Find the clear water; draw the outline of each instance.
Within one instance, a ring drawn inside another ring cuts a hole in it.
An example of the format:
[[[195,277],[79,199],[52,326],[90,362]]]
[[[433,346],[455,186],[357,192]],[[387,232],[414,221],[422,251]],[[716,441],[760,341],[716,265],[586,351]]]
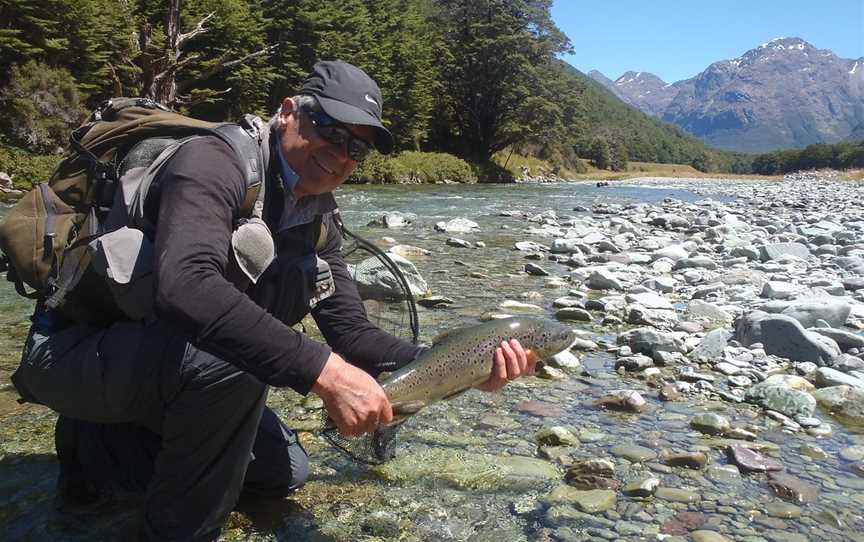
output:
[[[568,452],[572,459],[613,458],[609,449],[618,444],[637,444],[657,450],[706,450],[714,467],[728,463],[717,443],[689,429],[691,415],[709,410],[726,415],[736,424],[757,430],[761,440],[779,445],[772,454],[785,464],[788,472],[820,488],[820,498],[791,514],[801,517],[774,517],[781,502],[768,488],[764,475],[743,475],[720,480],[701,471],[659,472],[659,467],[616,460],[616,477],[625,481],[651,471],[664,486],[692,491],[698,497],[692,503],[631,499],[619,494],[615,509],[587,520],[552,521],[542,497],[563,480],[563,475],[529,491],[506,488],[498,490],[467,489],[440,475],[389,483],[362,465],[351,463],[311,432],[302,435],[315,465],[311,482],[293,498],[272,502],[244,502],[225,528],[228,540],[426,540],[589,540],[616,536],[621,540],[654,540],[682,510],[701,514],[702,528],[718,530],[734,540],[857,540],[863,530],[864,479],[851,471],[851,464],[839,457],[838,450],[864,441],[854,430],[832,421],[834,433],[824,438],[788,434],[754,408],[718,402],[660,403],[656,391],[642,381],[614,373],[612,356],[596,352],[582,361],[590,376],[560,381],[524,379],[493,395],[472,391],[455,400],[432,406],[407,423],[396,451],[402,457],[422,457],[431,450],[459,453],[538,457],[533,434],[544,425],[564,425],[591,436]],[[505,211],[522,211],[532,215],[552,209],[562,216],[579,214],[572,208],[600,203],[654,203],[670,197],[691,202],[706,197],[674,186],[615,185],[599,189],[590,183],[499,186],[384,186],[342,187],[337,195],[347,226],[384,247],[392,244],[383,237],[431,250],[430,256],[412,258],[435,294],[453,298],[456,303],[445,309],[420,309],[421,336],[428,340],[443,329],[474,323],[482,313],[499,311],[499,304],[531,290],[542,293],[542,309],[551,315],[553,299],[566,294],[566,289],[546,288],[548,277],[528,276],[521,271],[526,261],[511,245],[520,240],[552,241],[524,234],[525,219],[498,215]],[[55,415],[44,408],[17,404],[7,379],[16,364],[31,308],[3,281],[0,293],[0,540],[126,540],[134,524],[134,503],[85,519],[55,513],[53,506],[54,463],[51,432]],[[651,408],[642,416],[601,412],[591,403],[608,389],[637,388],[648,399]],[[318,415],[303,407],[311,405],[289,391],[273,390],[269,404],[297,427],[310,426]],[[434,231],[436,221],[465,217],[481,225],[476,233],[451,235]],[[416,215],[410,227],[390,229],[366,225],[390,210]],[[444,243],[451,236],[486,244],[486,248],[454,248]],[[524,401],[536,401],[547,407],[547,417],[524,413]],[[799,451],[804,445],[821,447],[827,458],[813,461]],[[566,268],[547,261],[537,262],[555,275],[566,276]],[[588,323],[580,327],[606,338],[614,332]]]

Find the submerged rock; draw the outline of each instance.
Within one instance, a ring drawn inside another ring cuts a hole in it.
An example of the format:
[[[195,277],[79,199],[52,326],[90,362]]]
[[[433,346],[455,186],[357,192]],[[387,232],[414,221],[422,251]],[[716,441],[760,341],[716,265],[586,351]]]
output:
[[[816,405],[816,401],[813,396],[806,392],[772,384],[767,384],[763,382],[748,389],[744,398],[749,402],[757,404],[767,409],[776,411],[790,417],[802,416],[809,417],[813,415]]]
[[[784,468],[782,464],[775,460],[765,456],[754,450],[736,445],[727,446],[727,454],[730,460],[744,470],[754,472],[780,471]]]
[[[768,485],[780,498],[797,503],[814,502],[818,495],[818,488],[790,474],[783,472],[770,472],[768,476]]]
[[[560,474],[557,468],[550,463],[539,459],[519,456],[498,456],[490,454],[482,454],[444,448],[428,448],[399,456],[389,462],[373,467],[373,471],[386,481],[399,484],[420,482],[437,483],[444,483],[455,488],[485,491],[512,490],[525,490],[543,486],[550,480],[558,479]]]

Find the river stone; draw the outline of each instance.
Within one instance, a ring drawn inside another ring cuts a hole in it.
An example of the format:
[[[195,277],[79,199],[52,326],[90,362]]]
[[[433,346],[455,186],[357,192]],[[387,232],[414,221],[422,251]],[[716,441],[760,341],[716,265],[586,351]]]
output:
[[[775,501],[767,504],[765,507],[765,511],[767,515],[773,517],[790,519],[791,518],[797,518],[801,516],[801,508],[792,504],[779,501]]]
[[[760,254],[760,259],[764,262],[780,258],[783,256],[792,256],[806,260],[810,254],[809,249],[804,244],[791,242],[792,243],[778,243],[765,245],[758,247]]]
[[[864,390],[847,386],[833,386],[819,389],[814,392],[814,396],[818,402],[832,414],[859,424],[864,423]]]
[[[791,283],[779,281],[768,281],[763,286],[760,297],[776,300],[781,299],[789,299],[795,297],[801,288],[798,285]]]
[[[706,471],[706,476],[711,480],[723,484],[736,484],[741,483],[741,476],[738,467],[734,465],[710,465]]]
[[[557,298],[553,302],[553,307],[558,308],[574,308],[572,307],[584,308],[584,304],[585,302],[584,298],[577,297],[573,296],[566,296]]]
[[[654,365],[654,360],[647,356],[640,354],[618,358],[615,363],[615,368],[617,369],[623,367],[625,370],[635,372],[641,371]]]
[[[540,243],[532,241],[519,241],[514,244],[514,249],[519,251],[532,253],[539,252],[549,251],[549,247]]]
[[[847,374],[828,367],[820,367],[815,373],[815,384],[821,388],[828,387],[846,385],[855,388],[864,389],[864,381]]]
[[[691,533],[690,532],[693,542],[732,542],[730,539],[714,531],[706,530],[698,530]]]
[[[627,496],[644,498],[652,496],[660,483],[660,479],[653,477],[646,477],[632,481],[624,485],[621,490],[623,494]]]
[[[657,458],[658,454],[654,450],[642,446],[622,444],[611,448],[610,452],[617,457],[621,457],[633,463],[649,461]]]
[[[818,495],[818,488],[792,475],[785,472],[770,472],[768,475],[768,485],[779,498],[798,503],[815,502]]]
[[[535,435],[535,440],[541,445],[561,446],[576,445],[580,443],[577,437],[569,429],[559,426],[551,426],[540,429]]]
[[[663,258],[667,258],[675,262],[686,258],[690,255],[682,245],[671,245],[654,251],[652,255],[652,260],[655,261]]]
[[[832,349],[824,344],[822,340],[827,338],[805,330],[798,321],[789,316],[780,314],[771,314],[757,310],[746,314],[736,320],[734,338],[744,346],[749,346],[756,343],[762,344],[766,353],[784,357],[794,361],[810,361],[822,365],[830,363],[839,353],[839,348]]]
[[[673,502],[690,503],[700,500],[698,493],[683,489],[678,488],[660,487],[655,491],[654,496],[659,499]]]
[[[636,303],[650,309],[658,309],[673,310],[674,308],[672,304],[663,296],[652,292],[642,292],[644,293],[628,294],[625,296],[625,300],[629,303]]]
[[[674,268],[675,270],[688,269],[698,269],[717,270],[717,264],[707,256],[696,256],[682,259],[677,261]]]
[[[526,303],[514,300],[504,300],[499,304],[499,308],[506,311],[522,312],[526,312],[530,313],[535,312],[541,312],[544,310],[539,306],[534,304]]]
[[[612,390],[597,400],[595,404],[603,408],[630,412],[641,413],[647,409],[647,403],[643,397],[636,391],[632,390]]]
[[[787,305],[778,312],[796,319],[806,328],[815,327],[820,319],[825,321],[832,327],[842,327],[850,315],[852,307],[849,303],[839,299],[823,298],[815,299],[797,300],[788,304],[782,303],[777,304],[778,308],[784,305]],[[761,309],[770,312],[776,312],[771,309],[771,303]]]
[[[514,409],[520,412],[543,418],[559,418],[564,416],[566,412],[562,406],[555,403],[532,400],[522,400],[515,405]]]
[[[583,308],[575,307],[563,307],[565,308],[558,309],[555,314],[556,319],[564,321],[571,321],[592,322],[592,314]]]
[[[642,282],[641,285],[652,290],[664,293],[672,293],[677,282],[676,280],[670,277],[653,277]]]
[[[615,290],[624,291],[624,286],[614,274],[607,270],[594,270],[587,279],[585,283],[588,288],[595,290]]]
[[[855,275],[864,275],[864,258],[844,256],[833,258],[832,263]]]
[[[420,256],[426,256],[432,253],[431,251],[418,247],[410,245],[396,245],[390,248],[389,248],[387,252],[401,256],[405,258]]]
[[[526,263],[524,266],[524,271],[528,274],[534,276],[547,276],[551,274],[547,270],[540,266],[532,263]]]
[[[718,414],[709,412],[698,414],[693,417],[690,422],[691,427],[705,434],[713,435],[724,434],[732,428],[729,420]]]
[[[461,248],[470,248],[471,244],[467,241],[459,238],[451,237],[446,240],[446,245]]]
[[[808,330],[828,337],[835,341],[842,350],[845,351],[855,348],[864,348],[864,336],[841,329],[833,328],[813,327]]]
[[[759,384],[765,386],[778,386],[808,392],[813,392],[816,388],[813,384],[804,378],[796,375],[780,374],[775,374],[770,376]]]
[[[841,449],[839,452],[840,457],[847,461],[853,462],[856,461],[864,460],[864,445],[857,446],[851,446]]]
[[[398,212],[390,212],[383,215],[381,219],[381,223],[386,228],[399,228],[407,226],[411,224],[414,217],[413,215],[408,215]]]
[[[385,464],[373,467],[373,471],[386,481],[398,484],[408,484],[421,482],[442,483],[458,489],[489,491],[496,490],[511,490],[520,491],[545,486],[550,480],[559,479],[560,475],[556,467],[550,463],[539,459],[517,456],[502,456],[474,453],[448,448],[430,448],[398,456]]]
[[[362,299],[400,299],[404,297],[401,285],[394,275],[384,265],[377,257],[369,257],[356,266],[349,266],[349,273],[353,276],[360,295]],[[411,294],[417,298],[426,296],[430,293],[427,283],[420,274],[416,266],[410,261],[403,257],[392,253],[389,258],[398,267],[408,284]]]
[[[832,367],[844,373],[849,373],[853,371],[857,371],[861,372],[864,371],[864,358],[847,354],[842,354],[834,360]]]
[[[651,356],[657,351],[661,351],[686,353],[686,347],[683,342],[674,335],[667,333],[663,333],[653,329],[644,327],[628,331],[618,336],[617,343],[628,345],[633,353],[640,353]]]
[[[744,470],[752,472],[762,472],[783,470],[783,465],[774,459],[765,456],[754,450],[738,445],[731,445],[727,447],[727,454],[730,460]]]
[[[685,536],[691,531],[700,527],[705,524],[707,520],[707,516],[700,512],[681,511],[662,525],[660,529],[661,533],[673,536],[668,538],[664,538],[665,542],[670,542],[680,536]],[[685,539],[681,538],[680,541],[685,542]]]
[[[467,233],[479,229],[479,224],[473,221],[463,218],[457,218],[447,221],[440,221],[435,224],[435,230],[448,233]]]
[[[550,503],[566,503],[574,505],[580,511],[591,514],[607,511],[615,507],[616,499],[616,492],[609,490],[598,489],[592,490],[579,490],[567,485],[562,485],[555,488],[544,500]]]
[[[682,467],[690,469],[699,470],[707,466],[708,458],[705,453],[696,451],[691,452],[671,452],[663,454],[662,458],[665,464],[677,467]]]
[[[686,311],[689,317],[695,319],[705,319],[711,321],[726,323],[734,320],[731,314],[718,306],[698,299],[694,299],[688,303]]]
[[[776,411],[793,418],[798,416],[809,417],[813,415],[816,405],[816,401],[813,396],[806,392],[775,385],[760,383],[749,388],[745,395],[745,400],[759,405],[767,409]]]
[[[732,332],[726,329],[714,329],[704,336],[696,348],[691,352],[690,357],[698,361],[709,361],[718,358],[722,356],[730,338],[732,337]]]
[[[581,368],[581,362],[579,358],[568,349],[558,353],[553,356],[548,360],[544,360],[546,364],[556,368],[574,370]]]

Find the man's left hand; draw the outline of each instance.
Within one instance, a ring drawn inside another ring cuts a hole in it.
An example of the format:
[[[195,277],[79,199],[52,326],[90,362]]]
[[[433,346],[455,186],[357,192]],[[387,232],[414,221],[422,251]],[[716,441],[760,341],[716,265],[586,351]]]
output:
[[[490,379],[475,387],[480,390],[490,392],[499,390],[509,381],[524,375],[533,375],[538,361],[536,354],[529,350],[524,350],[517,339],[502,342],[496,349]]]

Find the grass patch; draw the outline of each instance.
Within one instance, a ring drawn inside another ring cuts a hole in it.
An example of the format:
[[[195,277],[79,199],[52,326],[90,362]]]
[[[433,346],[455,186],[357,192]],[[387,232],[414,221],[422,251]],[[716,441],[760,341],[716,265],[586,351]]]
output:
[[[668,164],[645,162],[628,162],[626,171],[618,171],[600,170],[589,165],[586,173],[577,175],[574,179],[581,180],[622,180],[645,177],[694,178],[707,178],[775,180],[782,178],[782,176],[770,176],[751,174],[737,174],[714,172],[702,172],[686,164]]]

